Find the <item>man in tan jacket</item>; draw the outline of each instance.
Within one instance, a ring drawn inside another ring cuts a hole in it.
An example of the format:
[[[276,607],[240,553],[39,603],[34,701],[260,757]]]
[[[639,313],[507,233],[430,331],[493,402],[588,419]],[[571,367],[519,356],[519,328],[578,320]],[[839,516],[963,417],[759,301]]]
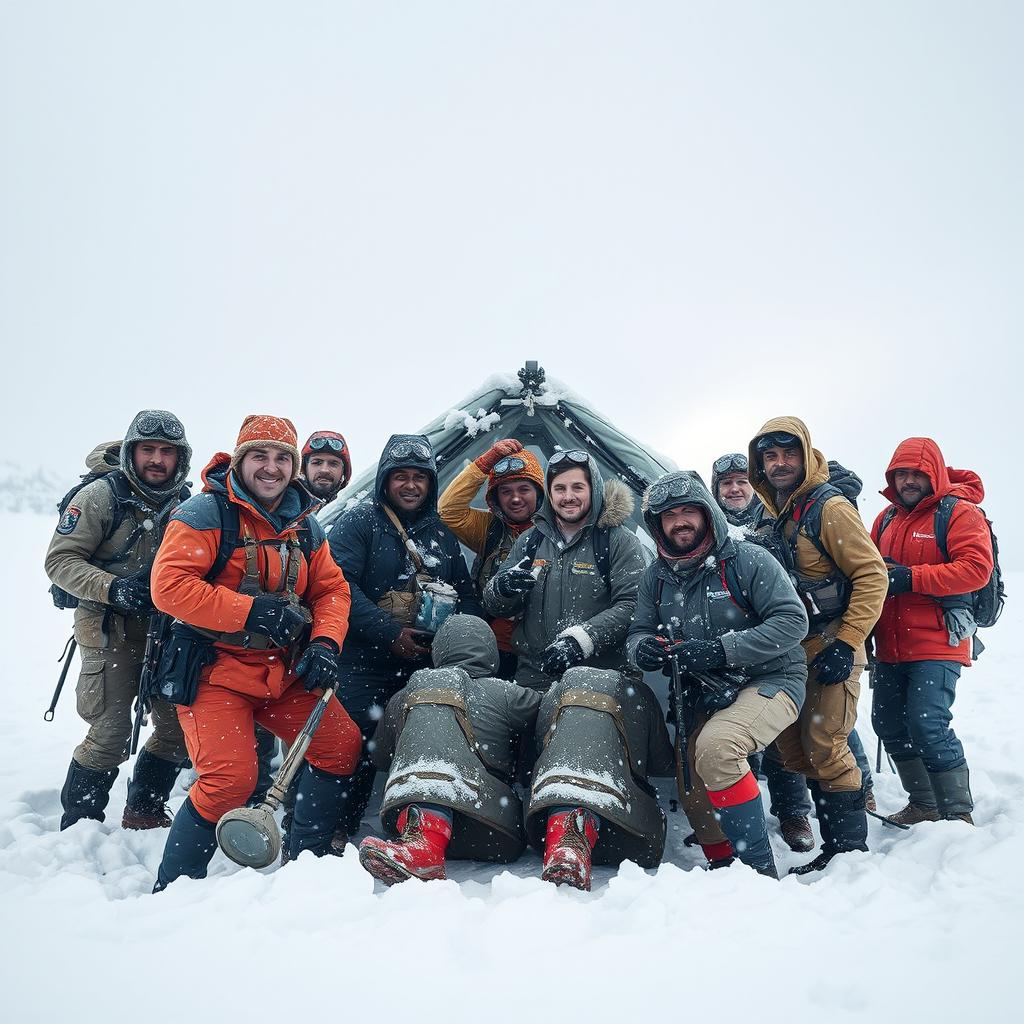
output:
[[[779,735],[775,745],[786,770],[805,774],[814,800],[823,841],[821,853],[809,863],[791,870],[799,874],[823,869],[835,854],[867,849],[867,822],[861,773],[848,744],[856,719],[861,674],[866,664],[865,641],[881,612],[888,586],[887,571],[854,505],[829,480],[828,460],[812,446],[808,427],[796,417],[780,417],[767,422],[749,444],[749,478],[765,507],[759,532],[788,570],[809,614],[809,633],[803,644],[809,667],[806,699],[797,722]]]
[[[77,688],[77,711],[90,728],[76,748],[61,792],[63,830],[84,817],[101,821],[120,765],[128,758],[132,724],[132,705],[137,692],[152,605],[149,593],[149,573],[170,514],[179,505],[192,451],[176,416],[163,410],[144,410],[135,416],[123,442],[100,446],[90,455],[87,466],[96,477],[75,493],[57,526],[46,555],[45,570],[52,583],[76,604],[74,630],[83,661]],[[187,753],[174,707],[160,700],[150,701],[154,731],[136,760],[122,822],[125,828],[146,829],[170,826],[164,804]]]

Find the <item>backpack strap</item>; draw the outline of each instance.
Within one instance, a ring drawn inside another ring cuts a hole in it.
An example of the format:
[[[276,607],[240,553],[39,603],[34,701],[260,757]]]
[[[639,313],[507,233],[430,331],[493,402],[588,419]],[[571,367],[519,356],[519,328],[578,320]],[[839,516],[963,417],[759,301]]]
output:
[[[398,532],[406,550],[412,561],[417,574],[425,573],[425,565],[422,557],[392,508],[386,503],[382,502],[381,506],[386,515]]]
[[[720,573],[722,581],[729,593],[731,599],[738,607],[749,615],[757,616],[743,589],[736,567],[734,558],[720,560]]]
[[[529,557],[531,561],[535,559],[538,550],[544,539],[543,535],[537,527],[534,527],[528,532],[524,548],[524,558]]]
[[[801,529],[823,557],[834,562],[832,556],[826,549],[820,539],[822,509],[825,503],[833,497],[838,496],[848,500],[840,489],[826,482],[812,489],[798,508],[794,508],[794,518],[797,523],[797,528],[794,532],[790,544],[794,567],[796,563],[796,543]]]
[[[960,498],[948,494],[941,498],[935,510],[934,519],[936,542],[944,561],[949,563],[948,540],[948,533],[954,508]]]
[[[597,568],[605,583],[607,589],[611,591],[610,546],[611,528],[595,528],[593,542],[595,553],[595,560]]]
[[[877,547],[883,533],[893,520],[898,512],[897,508],[894,504],[890,504],[885,510],[882,518],[879,524],[877,533],[874,539]]]

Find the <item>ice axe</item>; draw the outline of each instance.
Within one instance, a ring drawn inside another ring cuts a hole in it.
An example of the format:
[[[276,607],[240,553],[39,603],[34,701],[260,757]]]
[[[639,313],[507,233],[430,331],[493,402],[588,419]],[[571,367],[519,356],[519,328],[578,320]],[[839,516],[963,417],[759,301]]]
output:
[[[302,762],[311,740],[335,691],[334,686],[325,689],[293,743],[263,802],[254,808],[242,807],[226,812],[220,819],[216,827],[216,839],[220,848],[229,859],[242,866],[260,869],[268,866],[278,859],[282,846],[281,835],[274,816]]]

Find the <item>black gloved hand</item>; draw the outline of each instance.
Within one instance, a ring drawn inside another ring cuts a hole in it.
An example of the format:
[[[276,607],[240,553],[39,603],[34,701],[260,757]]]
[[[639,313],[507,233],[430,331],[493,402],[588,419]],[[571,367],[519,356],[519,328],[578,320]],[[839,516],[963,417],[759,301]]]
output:
[[[810,667],[812,673],[816,673],[816,682],[827,685],[838,683],[847,679],[853,671],[854,654],[853,647],[841,640],[835,640],[818,654],[812,661]]]
[[[339,672],[338,663],[338,646],[331,638],[319,637],[312,640],[306,648],[295,668],[295,674],[303,680],[303,685],[308,693],[316,689],[326,689],[333,686],[337,681]]]
[[[574,636],[562,636],[551,643],[540,655],[539,664],[540,669],[544,674],[552,676],[560,676],[569,668],[584,661],[585,655],[581,646]]]
[[[905,566],[895,563],[888,565],[888,586],[887,597],[912,592],[912,570]]]
[[[493,584],[495,593],[500,597],[507,599],[514,598],[527,593],[534,587],[537,581],[529,569],[512,568],[501,571],[494,577]]]
[[[253,598],[253,605],[245,621],[245,630],[265,634],[276,646],[287,647],[306,625],[306,619],[296,607],[285,599],[267,595],[258,595]]]
[[[153,607],[151,599],[148,572],[134,574],[113,580],[109,586],[108,595],[108,602],[116,608],[123,611],[131,613],[152,611]]]
[[[680,669],[684,672],[702,671],[725,666],[726,662],[725,650],[718,639],[713,641],[695,640],[682,642],[670,649],[670,653],[678,659]]]
[[[648,635],[641,639],[634,652],[634,662],[641,671],[655,671],[665,664],[669,657],[669,643],[666,638],[653,635]]]

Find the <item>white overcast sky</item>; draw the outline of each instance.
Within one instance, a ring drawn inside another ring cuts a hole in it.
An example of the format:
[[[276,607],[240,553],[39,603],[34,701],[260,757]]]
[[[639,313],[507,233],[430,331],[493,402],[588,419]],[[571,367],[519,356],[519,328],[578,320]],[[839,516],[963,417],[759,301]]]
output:
[[[534,357],[632,435],[702,471],[721,451],[740,448],[766,417],[783,412],[805,417],[818,446],[858,470],[874,492],[896,442],[908,435],[934,435],[952,464],[977,468],[989,488],[988,508],[1012,550],[1011,518],[1024,500],[1018,464],[1024,276],[1022,140],[1024,4],[1011,2],[705,3],[664,2],[168,3],[0,2],[0,330],[6,370],[3,417],[10,458],[73,474],[94,442],[119,435],[138,407],[167,406],[184,419],[201,465],[215,449],[230,447],[245,412],[288,414],[301,431],[337,427],[349,437],[357,467],[373,459],[391,431],[416,429],[491,375]]]

